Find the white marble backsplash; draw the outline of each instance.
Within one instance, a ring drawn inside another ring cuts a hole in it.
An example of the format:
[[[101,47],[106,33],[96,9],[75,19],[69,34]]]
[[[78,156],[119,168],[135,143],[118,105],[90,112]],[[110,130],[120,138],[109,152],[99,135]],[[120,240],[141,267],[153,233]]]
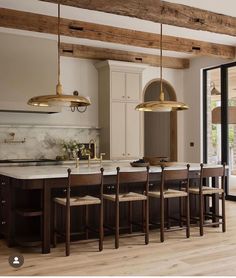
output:
[[[50,126],[9,126],[0,126],[0,159],[44,159],[42,158],[54,159],[58,156],[64,156],[65,154],[62,149],[61,143],[64,141],[75,140],[81,143],[88,143],[91,139],[95,139],[97,143],[98,149],[97,151],[99,152],[99,130],[95,128],[64,127]],[[5,140],[11,138],[10,133],[15,133],[15,140],[20,141],[25,139],[25,143],[5,143]]]

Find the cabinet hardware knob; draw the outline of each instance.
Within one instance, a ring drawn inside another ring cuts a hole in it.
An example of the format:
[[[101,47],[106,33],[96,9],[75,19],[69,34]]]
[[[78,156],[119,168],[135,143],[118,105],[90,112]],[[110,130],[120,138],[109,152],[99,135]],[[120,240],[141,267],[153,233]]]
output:
[[[130,99],[130,96],[127,97]]]
[[[122,155],[125,156],[124,152]]]
[[[4,204],[7,202],[4,200],[2,200],[1,203]]]
[[[4,225],[7,223],[4,221],[2,221],[1,224]]]
[[[67,189],[64,189],[63,192],[66,193],[67,191]],[[71,188],[70,191],[71,193]]]
[[[130,155],[130,153],[127,154]]]
[[[3,181],[2,180],[1,185],[5,185],[7,184]]]
[[[122,96],[122,98],[125,98],[125,96]]]

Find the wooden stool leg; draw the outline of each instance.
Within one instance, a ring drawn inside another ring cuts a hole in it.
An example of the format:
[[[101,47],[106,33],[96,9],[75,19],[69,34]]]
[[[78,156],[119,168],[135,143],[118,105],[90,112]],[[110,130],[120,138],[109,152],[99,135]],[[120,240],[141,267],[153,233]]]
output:
[[[65,241],[66,249],[66,256],[69,256],[70,254],[70,207],[66,209],[66,243]]]
[[[145,201],[141,201],[142,205],[142,232],[145,233],[145,213],[146,215],[145,208]]]
[[[189,238],[190,236],[190,207],[189,194],[186,198],[186,213],[185,211],[186,215],[186,237]]]
[[[204,195],[199,195],[199,211],[200,227],[200,236],[203,236],[204,233],[203,232],[204,216],[203,207],[204,209],[203,199],[204,201],[203,196]]]
[[[118,249],[119,247],[119,202],[115,202],[115,207],[116,205],[115,211],[116,217],[115,232],[115,248]]]
[[[221,195],[222,199],[222,223],[223,221],[222,226],[222,232],[226,232],[226,224],[225,209],[225,193],[222,193],[222,197]]]
[[[132,231],[132,202],[128,202],[129,217],[129,232],[131,235]]]
[[[165,215],[164,210],[164,198],[160,198],[160,241],[163,242],[164,242],[164,226],[165,220],[164,213]]]
[[[53,218],[54,216],[53,221],[53,247],[55,248],[57,244],[57,235],[56,231],[57,227],[57,205],[55,201],[53,204],[53,216],[54,214]]]
[[[148,244],[149,242],[149,202],[148,198],[145,202],[145,244]]]
[[[88,229],[89,213],[88,210],[89,209],[87,204],[85,207],[85,236],[86,240],[87,240],[89,236],[88,233],[89,232]]]
[[[179,200],[179,226],[182,227],[183,227],[182,215],[183,207],[182,197],[180,197]]]
[[[104,235],[103,220],[104,222],[103,217],[103,201],[100,206],[100,220],[99,235],[99,251],[102,251],[103,249],[103,243]]]
[[[170,218],[170,211],[169,200],[167,197],[166,202],[166,213],[167,225],[167,229],[170,229],[171,225]]]

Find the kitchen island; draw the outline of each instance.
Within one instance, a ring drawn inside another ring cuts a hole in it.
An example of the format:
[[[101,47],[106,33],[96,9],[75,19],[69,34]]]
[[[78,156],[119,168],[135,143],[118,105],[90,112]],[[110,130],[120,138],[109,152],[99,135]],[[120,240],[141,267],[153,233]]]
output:
[[[52,233],[51,208],[52,200],[54,196],[63,196],[67,178],[67,169],[71,167],[72,173],[87,174],[98,173],[101,167],[99,163],[95,163],[88,166],[86,163],[77,168],[73,165],[36,166],[12,167],[0,167],[0,180],[1,189],[0,193],[1,199],[1,212],[0,216],[1,224],[0,232],[6,239],[9,246],[20,245],[27,246],[42,245],[42,253],[49,253],[50,249]],[[106,193],[112,193],[114,189],[116,170],[118,165],[122,171],[140,171],[145,170],[141,167],[131,167],[128,161],[105,161],[101,164],[104,169],[104,181]],[[157,166],[150,166],[150,189],[157,187],[160,179],[161,168]],[[80,215],[80,210],[76,213],[73,213],[72,226],[72,230],[82,226],[83,220]],[[196,181],[199,177],[200,164],[190,164],[190,178]],[[111,225],[113,224],[113,208],[106,205],[105,216],[105,221]],[[157,202],[154,203],[150,202],[150,217],[157,218],[159,209]],[[80,194],[97,194],[97,188],[91,187],[87,187],[78,192]],[[175,215],[179,213],[179,205],[174,201],[170,208],[171,214]],[[186,163],[177,163],[167,169],[180,170],[186,168]],[[98,219],[96,209],[91,214],[90,225],[96,225]],[[125,204],[120,213],[121,223],[126,223],[126,209]],[[140,215],[141,206],[135,203],[134,215],[134,219]],[[217,213],[218,209],[218,196],[216,196],[212,205],[212,210]],[[191,200],[191,207],[193,212],[197,213],[196,208],[196,200]],[[63,228],[63,215],[61,215],[59,221],[60,221]],[[142,190],[135,184],[131,184],[137,190]],[[213,186],[218,186],[218,181],[214,180]],[[130,184],[123,188],[128,192]],[[215,167],[215,165],[208,165],[205,167]],[[180,184],[173,184],[174,187]]]

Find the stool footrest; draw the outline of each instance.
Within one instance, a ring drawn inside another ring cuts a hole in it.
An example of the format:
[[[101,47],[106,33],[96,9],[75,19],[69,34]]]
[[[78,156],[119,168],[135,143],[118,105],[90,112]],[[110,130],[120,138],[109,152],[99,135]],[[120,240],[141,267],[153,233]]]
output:
[[[118,236],[121,238],[131,237],[142,236],[146,235],[144,234],[146,233],[133,233],[131,234],[126,234]]]
[[[209,226],[220,225],[224,223],[220,221],[219,221],[218,222],[204,223],[203,226],[205,227]]]

